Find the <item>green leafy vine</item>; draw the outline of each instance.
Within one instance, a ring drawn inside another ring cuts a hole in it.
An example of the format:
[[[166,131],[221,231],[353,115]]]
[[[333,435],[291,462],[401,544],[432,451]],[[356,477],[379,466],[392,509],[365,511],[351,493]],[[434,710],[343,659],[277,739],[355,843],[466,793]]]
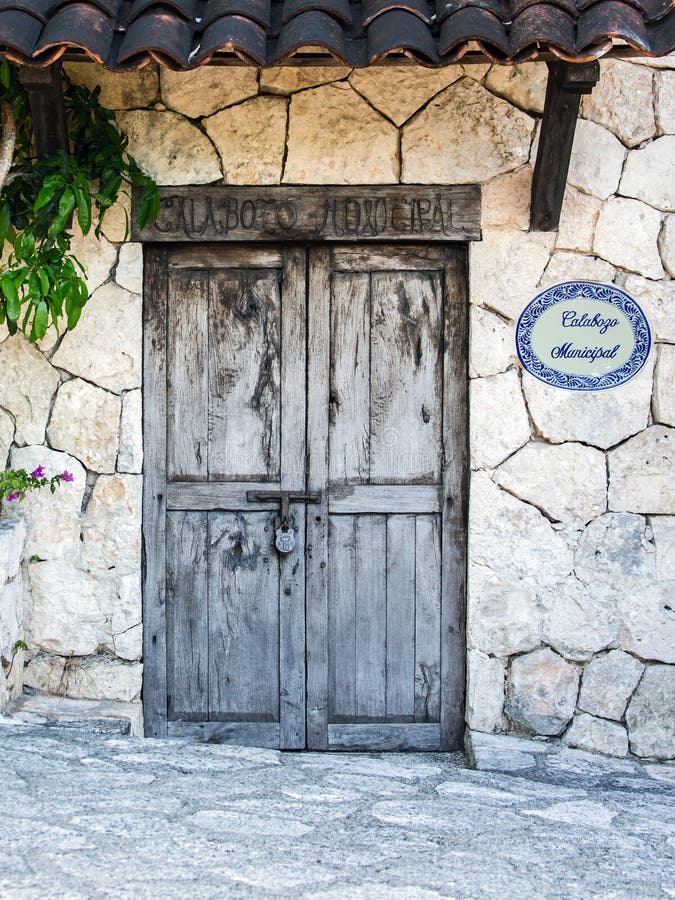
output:
[[[0,107],[2,122],[2,145],[0,149],[0,324],[6,323],[11,335],[20,329],[33,342],[43,338],[51,322],[59,334],[64,316],[67,330],[75,328],[88,297],[83,264],[71,253],[72,223],[76,219],[82,233],[87,235],[93,226],[99,238],[104,215],[123,191],[140,188],[137,220],[140,227],[156,219],[159,209],[159,195],[154,181],[142,172],[128,150],[128,138],[116,128],[114,113],[100,105],[98,87],[92,91],[64,77],[64,95],[71,151],[40,159],[35,155],[27,94],[19,80],[17,69],[4,60],[0,65]]]

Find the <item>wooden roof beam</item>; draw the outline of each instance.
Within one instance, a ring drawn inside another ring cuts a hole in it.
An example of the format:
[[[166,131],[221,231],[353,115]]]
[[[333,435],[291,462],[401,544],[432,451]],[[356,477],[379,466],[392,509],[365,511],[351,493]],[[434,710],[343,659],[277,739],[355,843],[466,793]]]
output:
[[[595,61],[581,64],[558,62],[547,63],[549,70],[545,103],[532,185],[530,229],[540,231],[554,231],[558,228],[567,179],[576,124],[582,95],[590,93],[599,79],[599,63]]]
[[[63,92],[62,71],[62,63],[58,62],[44,68],[36,68],[25,66],[20,67],[20,78],[27,91],[30,105],[37,153],[39,157],[48,157],[60,151],[69,152],[69,142]]]

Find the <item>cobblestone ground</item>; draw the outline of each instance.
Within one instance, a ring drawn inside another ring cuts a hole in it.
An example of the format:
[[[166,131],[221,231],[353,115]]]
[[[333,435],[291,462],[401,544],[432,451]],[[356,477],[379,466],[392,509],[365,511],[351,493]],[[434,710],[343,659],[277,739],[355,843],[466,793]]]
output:
[[[646,898],[675,896],[675,768],[667,764],[640,767],[629,761],[597,760],[576,750],[541,756],[537,769],[501,773],[465,769],[460,754],[314,754],[148,740],[55,727],[11,724],[0,727],[0,898],[240,898],[258,897],[423,899],[440,897],[521,898]]]

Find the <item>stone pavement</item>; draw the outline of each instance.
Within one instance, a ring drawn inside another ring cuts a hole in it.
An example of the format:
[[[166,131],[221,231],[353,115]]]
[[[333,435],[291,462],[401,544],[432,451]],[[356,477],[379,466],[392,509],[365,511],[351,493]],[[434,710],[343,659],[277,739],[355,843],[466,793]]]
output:
[[[92,733],[80,727],[33,725],[0,718],[0,898],[243,898],[256,897],[423,900],[439,897],[472,898],[646,898],[675,896],[675,768],[671,763],[640,766],[632,761],[603,759],[573,750],[475,737],[474,757],[488,768],[513,771],[476,771],[465,768],[462,754],[315,754],[140,739],[115,733],[115,722],[99,723]]]

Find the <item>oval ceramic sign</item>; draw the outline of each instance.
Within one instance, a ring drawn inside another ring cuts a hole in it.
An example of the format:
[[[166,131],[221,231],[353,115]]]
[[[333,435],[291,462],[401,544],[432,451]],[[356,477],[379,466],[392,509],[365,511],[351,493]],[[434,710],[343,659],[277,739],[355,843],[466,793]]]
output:
[[[584,281],[570,281],[550,287],[535,297],[524,309],[517,323],[516,342],[518,355],[526,370],[548,385],[576,391],[598,391],[618,386],[632,378],[645,364],[651,348],[651,334],[646,318],[638,304],[626,293],[613,285]]]

